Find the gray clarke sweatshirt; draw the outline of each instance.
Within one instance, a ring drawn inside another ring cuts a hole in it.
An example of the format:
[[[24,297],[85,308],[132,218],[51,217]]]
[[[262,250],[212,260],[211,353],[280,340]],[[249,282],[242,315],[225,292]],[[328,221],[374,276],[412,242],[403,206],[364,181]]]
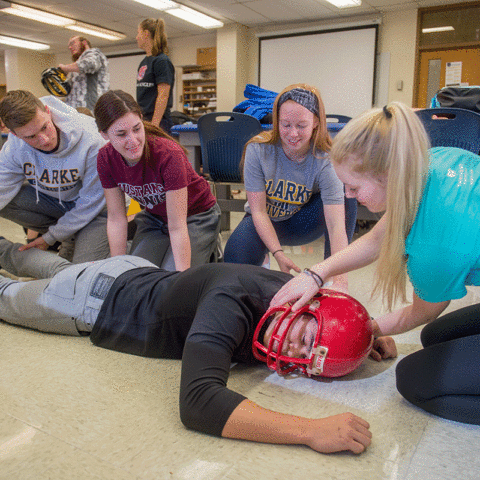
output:
[[[60,202],[75,202],[75,206],[61,217],[42,237],[49,244],[65,240],[81,229],[97,216],[105,207],[106,203],[97,172],[97,152],[106,143],[99,133],[94,119],[78,112],[54,96],[47,96],[40,99],[50,110],[53,122],[59,131],[59,146],[55,152],[48,153],[35,149],[10,132],[8,138],[0,153],[0,210],[9,203],[19,191],[26,179],[37,192],[37,203],[41,201],[38,192],[56,198]]]

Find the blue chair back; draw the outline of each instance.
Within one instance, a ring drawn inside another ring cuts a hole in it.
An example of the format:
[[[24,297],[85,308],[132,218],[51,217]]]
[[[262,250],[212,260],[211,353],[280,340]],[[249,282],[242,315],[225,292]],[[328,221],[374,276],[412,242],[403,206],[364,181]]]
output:
[[[342,123],[344,124],[351,120],[352,117],[346,116],[347,115],[332,114],[328,114],[326,115],[327,121],[327,123],[335,123],[331,121],[333,120],[331,119],[336,120],[337,123]]]
[[[432,146],[448,146],[461,148],[472,152],[476,154],[480,153],[480,114],[465,109],[451,108],[433,108],[429,109],[416,110],[416,113],[421,120],[429,136]]]
[[[239,167],[244,147],[248,140],[263,130],[258,119],[246,114],[233,112],[216,112],[203,115],[198,119],[198,131],[200,140],[203,166],[205,173],[209,173],[211,178],[214,182],[225,182],[238,183],[242,182],[242,175]]]

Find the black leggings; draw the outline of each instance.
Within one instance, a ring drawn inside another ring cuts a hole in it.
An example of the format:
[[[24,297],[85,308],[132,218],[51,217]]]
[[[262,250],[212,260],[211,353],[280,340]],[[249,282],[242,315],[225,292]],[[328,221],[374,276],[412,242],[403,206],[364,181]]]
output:
[[[471,424],[480,425],[480,303],[450,313],[439,318],[426,326],[421,333],[423,349],[408,356],[399,362],[396,369],[397,389],[411,403],[435,415],[448,419]]]

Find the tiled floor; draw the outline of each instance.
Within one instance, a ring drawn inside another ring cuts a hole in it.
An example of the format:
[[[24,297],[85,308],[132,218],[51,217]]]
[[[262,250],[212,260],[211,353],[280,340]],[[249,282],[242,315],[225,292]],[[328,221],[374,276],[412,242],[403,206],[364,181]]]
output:
[[[268,445],[214,438],[185,429],[179,420],[178,409],[179,361],[152,360],[96,348],[86,339],[44,334],[0,323],[0,479],[11,480],[90,480],[176,479],[195,480],[296,479],[367,480],[387,479],[404,480],[477,480],[480,475],[480,428],[443,420],[425,413],[406,402],[396,391],[394,371],[397,360],[380,363],[368,360],[352,375],[336,380],[314,380],[303,378],[282,378],[262,367],[249,368],[235,366],[228,385],[264,406],[289,413],[318,417],[351,410],[371,423],[373,442],[366,452],[358,456],[346,453],[323,455],[303,447]],[[373,267],[349,274],[350,292],[362,302],[374,316],[381,312],[380,301],[369,299]],[[300,267],[310,266],[323,256],[321,242],[316,242],[312,248],[296,249],[292,256]],[[420,348],[418,331],[396,337],[400,358]],[[5,220],[0,220],[0,234],[12,240],[23,241],[23,231]],[[473,291],[467,297],[449,308],[456,308],[477,298]],[[234,225],[239,214],[232,214]]]

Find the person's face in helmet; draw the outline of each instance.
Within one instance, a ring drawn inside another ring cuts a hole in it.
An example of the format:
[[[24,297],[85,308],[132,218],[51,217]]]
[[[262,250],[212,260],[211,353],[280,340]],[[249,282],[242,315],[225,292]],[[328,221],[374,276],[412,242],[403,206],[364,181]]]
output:
[[[311,315],[305,314],[300,316],[293,322],[288,331],[284,341],[281,354],[294,358],[309,358],[313,347],[318,327],[317,320]],[[263,344],[267,347],[272,336],[275,327],[280,320],[281,315],[278,313],[267,328],[263,340]],[[286,329],[288,324],[288,320],[292,315],[288,315],[282,322],[277,332],[277,336],[282,336]],[[273,344],[273,351],[277,352],[279,343],[275,340]]]
[[[48,106],[44,111],[38,108],[34,118],[24,126],[16,128],[13,132],[17,137],[23,140],[32,147],[38,150],[46,152],[52,152],[58,147],[59,135],[57,129],[54,124]]]

